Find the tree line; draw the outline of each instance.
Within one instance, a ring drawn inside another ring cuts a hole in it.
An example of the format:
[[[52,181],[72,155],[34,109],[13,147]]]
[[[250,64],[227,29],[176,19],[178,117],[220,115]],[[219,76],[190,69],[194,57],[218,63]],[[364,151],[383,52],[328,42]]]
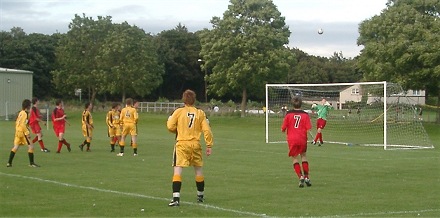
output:
[[[286,46],[291,33],[276,5],[270,0],[245,1],[241,0],[230,0],[230,5],[222,17],[213,17],[210,22],[213,28],[191,32],[183,25],[179,23],[175,28],[154,34],[126,22],[115,24],[110,16],[99,16],[94,18],[76,14],[70,23],[67,33],[56,33],[49,35],[35,33],[27,34],[21,27],[15,27],[8,31],[0,31],[0,67],[34,71],[34,82],[33,93],[42,99],[55,97],[74,98],[74,90],[80,88],[90,101],[98,100],[122,100],[129,96],[142,100],[179,99],[182,91],[188,88],[195,90],[199,101],[205,101],[205,91],[209,99],[240,101],[243,113],[249,99],[260,101],[264,100],[264,83],[323,83],[373,81],[397,82],[407,89],[424,89],[432,96],[440,96],[440,55],[439,12],[440,4],[438,0],[415,1],[409,0],[389,0],[381,14],[365,20],[359,24],[359,32],[358,45],[365,46],[360,55],[354,58],[345,58],[342,53],[336,52],[330,57],[322,57],[310,55],[296,48],[290,48]]]

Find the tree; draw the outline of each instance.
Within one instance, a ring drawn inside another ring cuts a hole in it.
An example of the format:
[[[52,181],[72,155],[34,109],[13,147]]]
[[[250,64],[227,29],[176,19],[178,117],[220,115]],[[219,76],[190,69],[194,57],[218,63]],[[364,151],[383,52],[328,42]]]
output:
[[[112,27],[112,22],[110,16],[105,17],[99,16],[96,21],[91,17],[86,17],[84,13],[83,16],[75,15],[75,17],[69,25],[69,30],[64,38],[62,38],[59,45],[56,50],[57,70],[52,71],[53,77],[53,81],[60,94],[66,94],[73,93],[74,89],[79,88],[87,91],[89,101],[94,102],[97,93],[105,91],[104,76],[103,71],[98,68],[99,64],[96,58],[108,34]]]
[[[440,106],[440,24],[440,1],[436,0],[415,1],[411,0],[389,0],[386,8],[380,14],[362,22],[359,27],[360,35],[358,39],[358,44],[364,46],[358,61],[358,67],[363,71],[365,80],[384,80],[401,84],[404,89],[425,89],[429,95],[433,95],[438,97],[438,106]],[[440,107],[438,111],[437,121],[440,122]]]
[[[158,47],[157,50],[160,62],[164,64],[165,72],[164,77],[164,81],[159,92],[161,96],[173,99],[180,98],[184,89],[191,88],[198,93],[202,94],[204,89],[203,90],[204,75],[200,69],[200,63],[198,63],[200,48],[200,42],[197,34],[189,32],[185,26],[178,24],[174,29],[163,31],[156,36],[155,41]]]
[[[356,82],[360,80],[362,76],[360,72],[356,71],[355,66],[355,60],[351,59],[344,58],[341,52],[335,52],[333,56],[329,58],[309,55],[299,49],[293,48],[291,51],[295,57],[295,61],[289,71],[287,83],[328,83],[351,82]]]
[[[153,91],[162,83],[163,67],[158,61],[158,56],[153,41],[153,37],[147,34],[141,29],[136,26],[131,26],[125,22],[124,23],[115,25],[105,39],[102,46],[99,51],[96,59],[98,64],[98,68],[102,75],[103,90],[113,93],[121,94],[122,102],[124,102],[127,94],[135,95],[143,97]]]
[[[58,38],[55,34],[51,36],[35,33],[27,35],[21,27],[13,27],[10,32],[0,31],[0,66],[13,69],[19,69],[33,71],[33,94],[41,98],[49,97],[53,90],[51,82],[52,78],[50,71],[54,69],[55,56],[54,55],[55,48],[57,44]]]
[[[285,19],[278,10],[271,0],[230,0],[230,4],[227,11],[224,12],[223,18],[213,17],[211,21],[214,29],[200,32],[201,43],[202,47],[201,52],[201,56],[204,61],[203,68],[212,71],[206,78],[209,84],[207,92],[222,96],[229,94],[236,96],[241,96],[241,117],[245,116],[246,105],[248,97],[257,96],[261,98],[264,94],[264,86],[266,83],[281,82],[286,80],[289,62],[293,60],[292,55],[284,45],[288,44],[288,39],[290,35],[289,29],[285,23]]]

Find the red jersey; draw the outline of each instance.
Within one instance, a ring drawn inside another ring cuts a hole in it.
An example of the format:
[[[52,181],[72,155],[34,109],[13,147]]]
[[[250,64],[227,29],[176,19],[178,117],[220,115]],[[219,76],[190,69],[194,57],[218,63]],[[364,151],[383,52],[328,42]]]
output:
[[[307,131],[311,129],[311,122],[308,113],[302,110],[291,110],[286,113],[281,129],[283,132],[287,131],[287,140],[289,144],[302,145],[307,144]]]
[[[55,121],[56,118],[60,118],[64,116],[65,114],[64,115],[64,110],[62,108],[58,108],[56,107],[53,112],[52,115],[52,120],[54,127],[60,126],[64,126],[65,124],[65,119],[63,119]]]
[[[32,125],[39,122],[38,121],[40,118],[41,120],[41,115],[38,109],[37,109],[34,105],[31,109],[30,113],[29,124]]]

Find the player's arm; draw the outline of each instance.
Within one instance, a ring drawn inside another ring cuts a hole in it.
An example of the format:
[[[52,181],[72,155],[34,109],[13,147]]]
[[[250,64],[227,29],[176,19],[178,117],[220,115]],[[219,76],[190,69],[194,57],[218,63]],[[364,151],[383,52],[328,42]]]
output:
[[[134,118],[133,116],[134,120],[134,123],[137,124],[139,117],[138,113],[136,109],[135,108],[133,114]]]
[[[109,128],[114,128],[114,126],[112,120],[112,111],[109,111],[106,116],[106,123]]]
[[[332,105],[332,104],[327,101],[324,103],[324,106],[328,108],[329,110],[333,110],[334,109]]]
[[[177,122],[178,112],[177,110],[175,111],[168,117],[167,124],[167,128],[170,132],[175,133],[176,133],[177,129]]]
[[[210,126],[209,121],[204,112],[202,111],[201,110],[202,120],[202,129],[204,136],[204,138],[207,148],[211,148],[213,145],[213,135]]]
[[[120,125],[123,125],[124,123],[125,115],[124,115],[126,108],[125,108],[121,110],[120,115],[120,120],[119,121]]]
[[[287,130],[288,123],[287,118],[287,116],[286,116],[283,121],[281,128],[281,131],[284,132]]]
[[[92,113],[88,112],[87,117],[87,121],[89,125],[90,126],[88,127],[93,129],[94,128],[93,123],[93,117],[92,119],[91,114]]]
[[[206,116],[206,114],[202,111],[201,110],[202,118],[202,129],[206,146],[206,155],[209,156],[212,154],[213,139],[213,135],[210,126],[209,121]]]

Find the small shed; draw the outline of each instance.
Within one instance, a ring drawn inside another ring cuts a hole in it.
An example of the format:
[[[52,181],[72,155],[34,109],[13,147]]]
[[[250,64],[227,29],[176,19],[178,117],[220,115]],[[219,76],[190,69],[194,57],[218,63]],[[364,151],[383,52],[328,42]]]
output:
[[[23,100],[27,99],[31,100],[33,93],[32,94],[33,82],[33,72],[24,70],[13,69],[3,68],[0,67],[0,119],[9,120],[15,120],[14,116],[17,112],[21,110],[21,105]]]

